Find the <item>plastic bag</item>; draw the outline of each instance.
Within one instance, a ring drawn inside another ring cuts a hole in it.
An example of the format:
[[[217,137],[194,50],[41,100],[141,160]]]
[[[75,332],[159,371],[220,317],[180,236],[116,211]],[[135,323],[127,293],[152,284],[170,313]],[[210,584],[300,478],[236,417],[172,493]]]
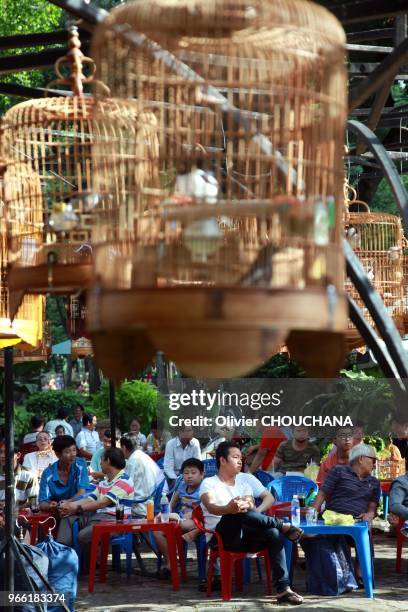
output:
[[[326,510],[322,515],[324,519],[326,525],[353,525],[355,521],[352,515],[339,513],[330,510]]]
[[[50,534],[36,546],[47,555],[49,562],[48,579],[55,592],[60,593],[64,593],[66,597],[65,605],[73,612],[77,590],[77,581],[79,565],[78,555],[74,549],[59,543],[55,541]],[[59,605],[53,606],[48,604],[48,612],[60,612],[61,608]]]
[[[344,536],[319,536],[315,538],[305,539],[302,542],[302,546],[305,552],[307,575],[307,591],[312,594],[326,596],[336,596],[354,590],[358,588],[353,571],[350,551]]]
[[[47,579],[49,563],[46,554],[40,551],[34,546],[26,544],[22,542],[23,547],[42,575]],[[29,577],[34,584],[37,593],[47,593],[47,589],[44,584],[35,571],[29,564],[25,558],[21,556],[24,567]],[[27,579],[21,572],[15,561],[14,578],[14,591],[17,592],[31,591],[31,586],[27,583]],[[27,604],[23,604],[12,608],[14,612],[35,612],[37,608],[33,605]],[[0,561],[0,590],[5,591],[4,576],[4,555]],[[48,610],[46,602],[42,604],[44,612]],[[8,608],[0,607],[0,610],[12,609]]]
[[[316,463],[312,462],[310,462],[306,467],[304,471],[304,476],[315,482],[317,481],[317,477],[319,472],[319,467]]]

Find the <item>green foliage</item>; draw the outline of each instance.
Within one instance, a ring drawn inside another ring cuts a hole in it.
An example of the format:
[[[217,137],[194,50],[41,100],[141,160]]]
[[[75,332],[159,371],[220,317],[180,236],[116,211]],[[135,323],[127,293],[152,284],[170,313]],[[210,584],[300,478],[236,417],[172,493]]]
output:
[[[51,336],[51,340],[52,344],[57,344],[68,339],[68,336],[66,332],[65,325],[67,317],[65,306],[62,297],[58,296],[47,296],[46,303],[46,318],[49,324],[49,329]]]
[[[0,11],[0,36],[6,36],[19,34],[55,31],[63,24],[64,12],[59,8],[44,0],[2,0]],[[27,86],[38,87],[44,86],[50,79],[38,70],[33,70],[29,72],[19,72],[15,74],[2,76],[0,80],[4,82],[11,82]],[[0,96],[0,115],[4,114],[11,106],[22,100],[11,96]],[[23,48],[3,51],[1,55],[16,55],[33,51],[39,51],[45,47],[38,46],[34,48]]]
[[[388,182],[386,179],[382,179],[378,187],[376,194],[370,204],[370,209],[373,211],[386,212],[391,214],[400,215],[400,212]],[[402,181],[408,190],[408,175],[402,175],[401,177]]]
[[[25,434],[31,430],[30,420],[33,414],[27,411],[25,406],[17,405],[14,408],[14,421],[13,419],[15,434],[15,438],[22,438]],[[4,422],[4,417],[1,420],[2,425]]]
[[[133,417],[138,416],[141,421],[141,429],[148,434],[151,421],[155,418],[159,404],[160,394],[153,385],[137,380],[123,382],[115,393],[117,414],[118,418],[118,427],[123,431],[127,431]],[[96,413],[101,410],[108,411],[109,405],[109,386],[105,382],[98,393],[93,395],[91,409]]]
[[[272,357],[259,368],[248,376],[248,378],[298,378],[303,376],[304,372],[297,366],[296,362],[289,360],[286,353],[278,353]]]
[[[343,378],[338,380],[331,392],[317,395],[308,404],[309,410],[315,408],[321,416],[349,416],[352,422],[360,420],[366,424],[367,430],[388,432],[390,417],[394,409],[392,398],[392,391],[388,383],[383,379],[378,379],[367,376],[364,372],[358,372],[342,370]]]
[[[84,405],[86,400],[80,393],[72,390],[49,390],[35,393],[26,400],[24,407],[30,414],[30,415],[37,414],[41,415],[44,419],[49,420],[56,417],[56,414],[59,408],[66,408],[71,414],[76,404]]]

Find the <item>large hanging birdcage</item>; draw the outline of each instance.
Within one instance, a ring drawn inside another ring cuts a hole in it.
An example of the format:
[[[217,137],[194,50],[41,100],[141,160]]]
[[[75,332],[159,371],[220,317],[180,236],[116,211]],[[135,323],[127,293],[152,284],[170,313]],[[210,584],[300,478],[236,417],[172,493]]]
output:
[[[89,281],[91,270],[90,219],[95,196],[92,192],[92,176],[91,147],[94,136],[94,99],[83,92],[83,85],[91,81],[92,77],[84,77],[82,70],[84,64],[93,65],[92,61],[81,53],[77,29],[73,26],[69,32],[69,53],[56,62],[55,69],[58,78],[48,87],[61,86],[72,88],[71,94],[26,101],[11,108],[3,117],[3,149],[7,164],[26,164],[36,173],[40,180],[43,205],[43,219],[38,218],[34,220],[30,231],[26,231],[22,240],[20,233],[19,216],[29,217],[31,201],[23,189],[11,190],[7,205],[11,214],[10,237],[12,265],[9,277],[12,315],[14,315],[24,294],[52,292],[68,293],[79,287],[85,287]],[[65,64],[70,74],[64,77]],[[22,251],[20,245],[22,241],[25,246]]]
[[[405,306],[404,299],[403,274],[403,237],[401,221],[399,217],[387,213],[371,212],[367,204],[357,199],[354,189],[347,187],[352,193],[352,199],[345,200],[349,211],[346,232],[346,237],[359,258],[371,283],[379,294],[400,332],[403,332],[403,321]],[[358,293],[350,281],[346,279],[346,289],[354,300],[362,310],[367,321],[374,327],[374,323]],[[347,334],[347,344],[350,349],[365,344],[356,328],[350,322]]]
[[[114,376],[125,375],[134,364],[127,354],[123,368],[117,365],[120,351],[127,349],[129,331],[138,342],[139,366],[160,348],[187,373],[211,376],[233,375],[250,370],[269,357],[292,330],[340,334],[346,325],[341,238],[342,157],[345,115],[344,33],[339,23],[323,8],[301,0],[269,1],[182,0],[178,3],[157,0],[148,3],[134,2],[116,8],[94,34],[93,51],[100,77],[109,87],[116,106],[99,93],[97,111],[99,138],[93,147],[94,185],[99,198],[93,217],[94,269],[98,288],[90,295],[88,320],[98,358],[112,351],[111,337],[118,345]]]
[[[42,206],[40,184],[38,175],[26,164],[21,163],[8,165],[0,159],[0,299],[0,349],[9,346],[17,346],[23,342],[27,349],[39,348],[42,340],[42,327],[44,300],[41,296],[25,296],[18,314],[11,323],[8,278],[8,273],[12,252],[8,238],[9,220],[7,214],[8,189],[19,186],[20,193],[24,192],[26,198],[30,205],[29,213],[26,217],[22,216],[15,220],[19,225],[23,237],[25,231],[30,231],[36,219],[41,218]],[[29,246],[22,237],[19,247],[22,253],[22,257],[29,257]]]

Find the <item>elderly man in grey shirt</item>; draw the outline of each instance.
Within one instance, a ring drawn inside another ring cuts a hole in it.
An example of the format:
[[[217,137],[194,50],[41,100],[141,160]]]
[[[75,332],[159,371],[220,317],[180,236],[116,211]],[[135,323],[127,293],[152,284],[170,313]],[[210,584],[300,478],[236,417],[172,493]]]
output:
[[[398,518],[402,518],[404,520],[408,520],[408,471],[404,475],[399,477],[394,480],[391,486],[389,498],[389,507],[390,513],[388,516],[390,523],[395,524],[398,522]]]

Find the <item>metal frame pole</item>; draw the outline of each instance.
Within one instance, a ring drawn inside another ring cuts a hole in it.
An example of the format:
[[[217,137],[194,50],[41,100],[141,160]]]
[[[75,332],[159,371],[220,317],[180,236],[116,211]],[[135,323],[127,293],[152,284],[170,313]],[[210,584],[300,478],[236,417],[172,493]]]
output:
[[[111,446],[114,448],[116,445],[116,411],[115,390],[115,386],[113,382],[109,379],[109,411],[110,419],[111,441]]]
[[[8,347],[4,349],[4,405],[5,427],[5,535],[5,540],[11,540],[14,534],[15,497],[14,490],[14,432],[13,413],[14,409],[13,396],[13,347]],[[14,552],[11,546],[7,546],[5,550],[5,589],[11,592],[14,592]]]

